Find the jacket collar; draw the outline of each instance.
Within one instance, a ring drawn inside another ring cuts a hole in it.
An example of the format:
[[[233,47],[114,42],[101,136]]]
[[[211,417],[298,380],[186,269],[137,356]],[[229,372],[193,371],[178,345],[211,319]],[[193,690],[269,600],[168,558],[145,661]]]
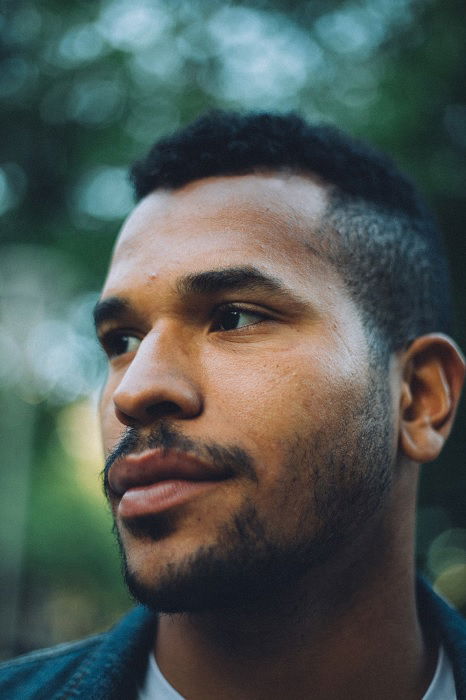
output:
[[[53,700],[66,699],[70,697],[82,698],[86,700],[130,700],[136,696],[137,688],[144,675],[150,649],[153,644],[156,628],[156,615],[143,606],[138,606],[119,621],[116,626],[103,636],[102,641],[82,663],[64,687]]]
[[[417,590],[419,611],[425,621],[436,633],[444,647],[452,664],[456,686],[457,700],[466,700],[466,621],[456,610],[434,592],[430,586],[423,578],[419,577]]]

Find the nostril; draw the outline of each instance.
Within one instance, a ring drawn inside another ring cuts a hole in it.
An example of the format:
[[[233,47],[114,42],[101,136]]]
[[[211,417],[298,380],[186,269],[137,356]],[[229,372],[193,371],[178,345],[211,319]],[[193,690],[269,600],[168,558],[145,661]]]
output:
[[[136,410],[129,412],[124,411],[115,404],[115,413],[119,421],[125,425],[131,427],[136,427],[154,420],[165,418],[165,417],[183,413],[182,409],[176,402],[166,401],[150,403],[148,405],[140,407]]]
[[[161,418],[170,415],[176,414],[181,412],[181,408],[175,402],[167,401],[162,401],[160,402],[151,404],[146,407],[145,410],[146,415],[151,418]]]
[[[115,405],[115,413],[118,420],[123,424],[129,427],[134,427],[137,423],[137,419],[125,412],[120,409]]]

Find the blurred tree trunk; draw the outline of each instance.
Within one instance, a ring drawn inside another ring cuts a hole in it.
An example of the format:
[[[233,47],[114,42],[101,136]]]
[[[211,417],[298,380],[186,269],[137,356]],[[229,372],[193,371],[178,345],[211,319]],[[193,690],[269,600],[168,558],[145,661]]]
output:
[[[34,406],[21,400],[14,392],[0,395],[0,403],[2,419],[0,423],[0,440],[3,464],[0,476],[0,589],[1,593],[0,600],[0,655],[5,658],[17,652],[17,643],[20,633],[18,626],[20,619],[21,590],[24,562],[31,467],[33,458],[34,427],[36,410]]]

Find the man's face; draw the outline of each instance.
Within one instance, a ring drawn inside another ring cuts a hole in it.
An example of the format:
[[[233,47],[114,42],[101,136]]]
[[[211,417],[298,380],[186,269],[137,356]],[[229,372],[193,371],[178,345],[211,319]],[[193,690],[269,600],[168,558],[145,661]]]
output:
[[[306,177],[276,175],[209,178],[172,192],[157,191],[144,199],[129,217],[120,236],[102,295],[99,334],[109,355],[109,372],[101,403],[101,422],[107,459],[106,486],[133,591],[145,601],[166,610],[196,609],[256,598],[348,550],[363,533],[370,532],[388,490],[397,442],[386,387],[389,381],[370,370],[368,347],[360,316],[334,268],[320,255],[319,222],[327,201],[325,188]]]

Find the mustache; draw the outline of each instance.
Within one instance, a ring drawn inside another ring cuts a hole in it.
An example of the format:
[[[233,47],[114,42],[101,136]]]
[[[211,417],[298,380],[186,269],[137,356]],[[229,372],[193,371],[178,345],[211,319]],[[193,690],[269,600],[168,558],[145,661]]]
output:
[[[109,492],[108,473],[113,464],[118,460],[131,454],[137,454],[150,449],[173,450],[191,454],[200,459],[209,461],[215,468],[218,473],[227,476],[241,476],[257,482],[257,476],[253,458],[243,449],[237,446],[224,446],[217,443],[208,443],[195,441],[187,437],[167,423],[162,422],[147,434],[143,434],[137,428],[129,427],[106,459],[102,473],[104,493],[108,497]]]

